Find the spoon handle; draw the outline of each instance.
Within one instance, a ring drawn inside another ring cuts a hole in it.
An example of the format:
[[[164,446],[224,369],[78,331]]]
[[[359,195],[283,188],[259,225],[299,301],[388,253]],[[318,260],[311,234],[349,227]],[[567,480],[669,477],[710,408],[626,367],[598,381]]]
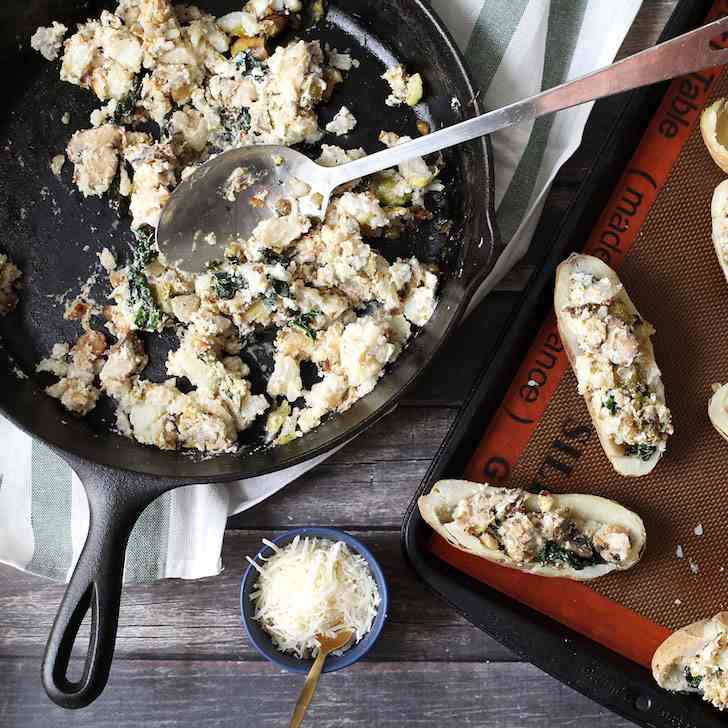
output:
[[[289,728],[299,728],[304,718],[317,687],[322,670],[328,653],[326,653],[320,650],[307,676],[292,715]]]
[[[490,133],[509,126],[600,98],[722,64],[728,63],[728,50],[710,42],[728,30],[728,16],[591,73],[501,108],[396,146],[330,169],[336,186],[385,169],[419,156],[423,156]]]

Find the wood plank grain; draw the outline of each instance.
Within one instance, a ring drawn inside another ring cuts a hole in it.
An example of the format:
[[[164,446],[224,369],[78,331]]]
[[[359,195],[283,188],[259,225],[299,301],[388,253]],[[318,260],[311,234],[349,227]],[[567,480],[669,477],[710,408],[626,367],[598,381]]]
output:
[[[391,728],[451,725],[496,728],[531,728],[579,726],[594,728],[626,728],[632,724],[615,716],[531,666],[517,663],[508,664],[406,663],[359,664],[340,672],[323,676],[305,724],[322,728],[369,726]],[[287,724],[304,676],[285,674],[267,663],[146,661],[116,660],[106,692],[91,706],[81,711],[64,711],[50,703],[40,687],[36,663],[27,659],[0,659],[3,688],[0,698],[0,719],[4,726],[75,728],[106,726],[189,726],[212,725],[222,728],[279,728]]]
[[[231,531],[226,534],[223,552],[224,572],[216,577],[192,581],[168,580],[126,588],[123,596],[117,644],[117,656],[144,659],[184,658],[191,659],[214,657],[233,660],[255,660],[260,658],[241,630],[239,611],[239,583],[247,564],[244,556],[256,554],[261,545],[261,538],[272,535],[269,531]],[[391,597],[389,618],[381,638],[371,653],[371,659],[377,661],[415,660],[434,661],[444,660],[469,661],[513,659],[507,650],[478,630],[429,592],[403,560],[398,532],[369,531],[356,535],[372,548],[386,575]],[[38,663],[63,590],[63,586],[0,566],[0,656],[34,656]]]
[[[327,464],[346,465],[358,465],[366,463],[380,463],[430,461],[441,442],[444,434],[452,423],[457,413],[457,407],[441,406],[416,407],[404,404],[397,409],[358,438],[354,440],[327,460]]]
[[[349,528],[371,528],[371,523],[382,529],[400,527],[403,514],[457,413],[456,409],[400,407],[370,430],[346,446],[327,461],[255,508],[230,519],[230,528],[255,528],[288,527],[300,525],[332,525]]]

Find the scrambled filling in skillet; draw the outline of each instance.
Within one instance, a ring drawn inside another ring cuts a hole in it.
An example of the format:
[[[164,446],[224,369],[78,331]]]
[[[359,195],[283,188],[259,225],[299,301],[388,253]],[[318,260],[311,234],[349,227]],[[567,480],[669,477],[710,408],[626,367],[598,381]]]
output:
[[[579,349],[575,367],[580,395],[588,394],[605,430],[616,445],[621,446],[625,455],[647,460],[665,449],[667,437],[673,433],[671,414],[665,403],[661,388],[657,387],[657,375],[649,373],[649,362],[645,362],[639,339],[646,339],[655,332],[651,324],[631,314],[620,298],[622,286],[614,284],[609,278],[594,278],[591,274],[576,272],[571,275],[569,305],[566,310],[578,339]]]
[[[18,289],[20,285],[21,272],[9,258],[4,254],[0,254],[0,315],[6,315],[14,310],[18,302]]]
[[[452,513],[452,520],[469,534],[478,538],[486,548],[503,551],[516,564],[538,563],[558,568],[567,566],[577,570],[600,563],[620,563],[628,558],[631,546],[628,530],[616,524],[581,523],[566,508],[557,506],[554,498],[547,494],[539,495],[537,509],[527,508],[526,499],[529,494],[521,489],[500,488],[493,491],[479,491],[459,502]]]
[[[685,667],[685,676],[689,685],[700,692],[704,700],[710,702],[713,706],[722,710],[728,707],[728,641],[728,635],[725,631],[721,631],[707,643],[703,649],[688,661]]]
[[[65,315],[79,320],[86,331],[74,345],[58,344],[38,368],[60,379],[46,390],[73,413],[88,414],[103,392],[117,404],[118,430],[141,442],[165,449],[188,448],[211,452],[235,451],[239,433],[265,414],[268,442],[282,444],[316,427],[327,414],[344,410],[373,389],[388,363],[394,362],[417,327],[424,326],[436,308],[437,271],[413,258],[388,261],[366,242],[377,238],[382,244],[432,215],[424,207],[425,192],[443,188],[437,180],[440,167],[419,159],[345,188],[332,202],[323,224],[307,216],[309,190],[300,184],[247,239],[230,242],[222,260],[211,261],[207,273],[192,276],[169,264],[155,246],[153,229],[174,187],[201,163],[220,151],[251,143],[296,144],[322,141],[316,109],[358,64],[349,54],[298,39],[276,47],[274,38],[284,29],[300,27],[305,7],[299,0],[251,0],[239,11],[217,19],[192,6],[173,6],[166,0],[121,0],[116,10],[80,25],[63,46],[61,79],[93,91],[103,105],[91,114],[90,127],[74,133],[65,152],[74,166],[73,181],[84,196],[108,195],[129,209],[134,237],[131,256],[123,263],[108,249],[99,256],[111,283],[110,303],[102,309],[108,334],[91,329],[92,304],[78,299]],[[143,376],[148,361],[142,332],[156,333],[174,327],[180,345],[166,359],[167,380],[156,384]],[[273,340],[274,365],[265,392],[253,393],[242,354],[267,332]],[[362,157],[364,151],[323,144],[317,161],[328,166]],[[343,136],[357,123],[350,110],[343,106],[326,131]],[[244,169],[225,189],[234,198],[247,182]],[[56,26],[35,33],[40,51]],[[382,143],[395,144],[408,139],[387,131]],[[301,367],[314,372],[314,384],[305,385]]]

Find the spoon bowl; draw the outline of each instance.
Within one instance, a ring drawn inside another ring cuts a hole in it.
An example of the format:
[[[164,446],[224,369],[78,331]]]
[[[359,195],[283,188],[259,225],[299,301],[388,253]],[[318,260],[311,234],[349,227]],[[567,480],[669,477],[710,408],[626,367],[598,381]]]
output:
[[[333,184],[331,169],[318,164],[300,152],[287,147],[271,145],[257,145],[237,148],[219,154],[198,167],[177,186],[164,208],[157,229],[157,244],[168,260],[191,272],[204,272],[210,260],[222,258],[226,245],[235,240],[248,238],[258,223],[272,216],[280,198],[291,196],[291,182],[298,179],[320,195],[319,208],[306,211],[313,216],[321,216],[327,207]]]

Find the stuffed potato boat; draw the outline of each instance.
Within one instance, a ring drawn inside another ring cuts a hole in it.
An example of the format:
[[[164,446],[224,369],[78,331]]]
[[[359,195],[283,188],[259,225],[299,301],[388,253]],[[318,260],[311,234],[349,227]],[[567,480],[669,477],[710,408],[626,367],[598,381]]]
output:
[[[698,621],[677,631],[661,644],[653,656],[652,665],[653,676],[659,685],[667,690],[679,692],[695,692],[716,707],[722,710],[728,706],[728,612],[721,612],[710,619]]]
[[[646,531],[640,517],[612,500],[590,495],[532,494],[522,490],[505,488],[460,480],[444,480],[436,483],[429,494],[419,498],[418,505],[423,519],[452,545],[459,549],[500,565],[543,576],[590,580],[614,571],[628,569],[639,561],[646,545]]]
[[[673,433],[671,414],[665,403],[665,392],[651,341],[654,328],[642,318],[613,270],[599,259],[586,255],[572,255],[557,268],[554,302],[560,336],[568,357],[577,377],[579,392],[583,395],[603,449],[616,471],[625,476],[641,476],[650,472],[664,453],[668,436]]]

